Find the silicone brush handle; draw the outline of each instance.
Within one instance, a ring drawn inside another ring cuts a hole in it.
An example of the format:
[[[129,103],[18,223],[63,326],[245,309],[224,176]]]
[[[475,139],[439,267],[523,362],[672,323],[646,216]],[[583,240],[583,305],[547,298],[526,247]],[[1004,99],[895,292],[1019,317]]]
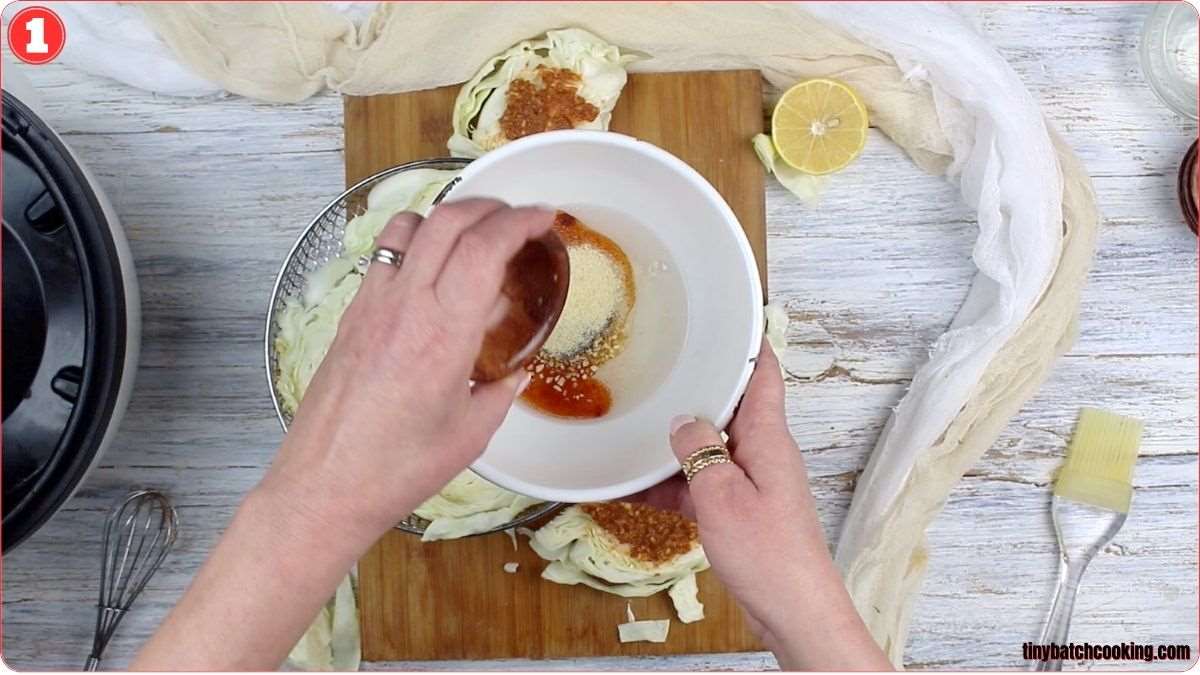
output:
[[[1051,610],[1039,643],[1044,646],[1052,643],[1064,646],[1068,638],[1071,620],[1079,583],[1087,566],[1092,561],[1090,557],[1068,562],[1064,556],[1060,560],[1059,576],[1056,591]],[[1052,659],[1037,662],[1035,671],[1062,671],[1063,659]]]
[[[1068,638],[1071,618],[1079,583],[1088,565],[1098,552],[1108,545],[1126,520],[1126,514],[1090,504],[1084,504],[1056,494],[1052,498],[1052,512],[1059,549],[1059,575],[1057,591],[1040,641],[1043,646],[1051,644],[1065,645]],[[1039,671],[1062,670],[1061,658],[1035,662],[1034,669]]]

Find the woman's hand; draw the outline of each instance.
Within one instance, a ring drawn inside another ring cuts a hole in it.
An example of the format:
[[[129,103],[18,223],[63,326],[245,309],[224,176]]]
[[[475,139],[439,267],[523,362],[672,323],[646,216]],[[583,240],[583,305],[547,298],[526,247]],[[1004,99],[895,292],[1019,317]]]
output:
[[[354,563],[378,537],[438,490],[480,454],[503,419],[524,380],[523,372],[498,382],[469,387],[467,382],[487,328],[496,316],[507,262],[528,241],[551,228],[553,213],[537,209],[513,209],[493,200],[467,200],[437,207],[426,221],[411,213],[394,216],[377,239],[377,245],[406,253],[401,267],[372,262],[360,290],[340,322],[336,338],[308,390],[273,465],[261,483],[247,497],[189,589],[133,663],[135,670],[264,670],[276,668]]]
[[[680,477],[650,490],[642,499],[659,507],[677,509],[697,519],[702,544],[716,574],[746,611],[752,628],[777,657],[783,669],[815,670],[890,669],[890,664],[870,636],[852,604],[828,550],[809,486],[803,457],[788,430],[784,409],[784,388],[778,361],[764,340],[749,387],[729,428],[727,445],[736,464],[719,464],[701,470],[687,486]],[[721,435],[709,422],[683,415],[671,421],[671,446],[680,461],[704,446],[723,443]]]
[[[486,331],[497,314],[507,263],[528,240],[543,235],[553,224],[553,211],[509,207],[495,200],[473,199],[437,206],[426,220],[408,212],[394,216],[377,239],[376,245],[406,253],[400,267],[372,262],[360,289],[339,324],[336,339],[308,389],[280,451],[262,486],[267,489],[292,493],[298,502],[340,529],[355,524],[369,543],[430,497],[481,454],[528,377],[521,371],[502,381],[472,386],[467,383]]]

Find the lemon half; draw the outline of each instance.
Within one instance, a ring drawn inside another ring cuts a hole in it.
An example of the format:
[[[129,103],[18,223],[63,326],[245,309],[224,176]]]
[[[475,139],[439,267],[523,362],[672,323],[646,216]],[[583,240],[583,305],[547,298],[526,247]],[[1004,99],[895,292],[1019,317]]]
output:
[[[865,144],[868,126],[868,112],[855,92],[842,83],[827,79],[812,79],[795,85],[786,91],[775,106],[772,117],[772,138],[780,158],[795,169],[812,174],[827,174],[845,167],[859,155]]]

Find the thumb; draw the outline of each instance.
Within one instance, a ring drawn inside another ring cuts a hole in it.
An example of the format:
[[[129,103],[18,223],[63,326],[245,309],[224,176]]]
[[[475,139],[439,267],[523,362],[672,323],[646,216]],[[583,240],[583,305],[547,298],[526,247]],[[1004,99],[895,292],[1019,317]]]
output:
[[[724,463],[706,467],[696,474],[688,485],[698,520],[701,524],[725,517],[732,513],[738,503],[743,503],[756,488],[739,465],[735,463]],[[707,446],[725,445],[718,430],[708,421],[690,416],[680,416],[672,419],[670,441],[674,454],[681,463],[696,451]]]

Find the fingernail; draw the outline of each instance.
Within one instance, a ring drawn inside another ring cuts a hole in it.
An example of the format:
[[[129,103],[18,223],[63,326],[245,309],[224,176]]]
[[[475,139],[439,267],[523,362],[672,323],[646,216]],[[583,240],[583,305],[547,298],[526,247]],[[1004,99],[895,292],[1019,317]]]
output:
[[[516,396],[520,396],[527,388],[531,382],[531,373],[526,372],[519,383],[516,392]]]
[[[696,421],[695,416],[685,415],[679,415],[672,418],[670,422],[670,433],[672,436],[683,426]]]

